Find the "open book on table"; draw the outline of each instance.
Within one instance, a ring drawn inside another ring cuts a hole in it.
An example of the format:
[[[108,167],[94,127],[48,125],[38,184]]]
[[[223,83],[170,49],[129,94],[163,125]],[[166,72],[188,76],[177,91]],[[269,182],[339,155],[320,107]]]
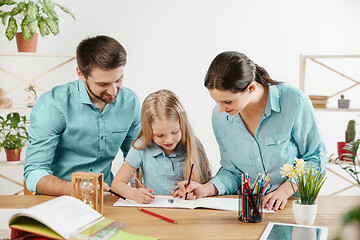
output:
[[[201,198],[193,200],[187,200],[176,198],[171,197],[173,196],[155,195],[155,201],[149,204],[141,204],[129,199],[124,200],[120,198],[113,206],[136,207],[143,207],[166,208],[186,208],[190,209],[201,208],[207,208],[212,209],[234,211],[238,211],[239,202],[239,198],[231,198],[209,197]],[[263,212],[274,213],[274,211],[270,211],[263,208]]]
[[[9,218],[9,226],[11,229],[11,239],[21,239],[29,237],[33,239],[32,237],[42,236],[46,239],[87,239],[91,237],[106,239],[133,239],[132,237],[136,236],[140,239],[157,239],[157,238],[137,236],[121,231],[126,225],[106,218],[95,210],[74,197],[66,196],[61,196],[26,209],[21,209]]]

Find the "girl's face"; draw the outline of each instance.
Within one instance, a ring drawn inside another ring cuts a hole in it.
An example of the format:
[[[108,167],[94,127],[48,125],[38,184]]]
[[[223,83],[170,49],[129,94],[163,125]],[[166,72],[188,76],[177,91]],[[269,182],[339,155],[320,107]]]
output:
[[[177,145],[181,139],[182,137],[182,133],[180,127],[179,121],[161,119],[163,120],[155,121],[154,121],[151,125],[153,133],[153,141],[159,146],[163,149],[164,153],[168,156],[173,152],[175,151]]]
[[[231,115],[235,115],[242,111],[248,104],[250,100],[250,96],[248,88],[243,92],[238,93],[234,93],[229,90],[208,89],[210,95],[215,101],[218,104],[220,113],[225,111],[226,112]]]

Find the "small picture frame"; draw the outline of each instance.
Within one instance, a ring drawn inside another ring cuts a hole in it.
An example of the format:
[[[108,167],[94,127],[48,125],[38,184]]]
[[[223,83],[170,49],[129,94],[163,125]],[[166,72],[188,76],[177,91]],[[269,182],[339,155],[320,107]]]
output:
[[[311,240],[326,240],[328,235],[328,228],[324,227],[314,226],[303,225],[283,223],[273,222],[269,222],[266,228],[260,238],[260,240],[270,240],[287,239],[298,240],[302,239]]]

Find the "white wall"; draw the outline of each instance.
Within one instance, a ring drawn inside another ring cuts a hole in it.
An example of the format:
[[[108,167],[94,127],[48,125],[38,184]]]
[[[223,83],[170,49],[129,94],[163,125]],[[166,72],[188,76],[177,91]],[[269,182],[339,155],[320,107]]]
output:
[[[86,37],[101,34],[109,35],[119,40],[128,51],[128,61],[124,85],[134,90],[142,101],[149,93],[162,88],[168,88],[177,93],[184,105],[194,129],[204,144],[215,173],[219,167],[219,159],[218,148],[211,128],[211,113],[214,103],[203,84],[205,73],[212,59],[219,53],[226,50],[235,50],[246,53],[253,61],[266,68],[272,78],[299,87],[299,54],[360,54],[360,13],[360,0],[307,0],[297,1],[293,0],[223,1],[208,0],[194,1],[154,0],[121,1],[117,0],[97,1],[82,0],[72,1],[58,0],[57,2],[67,7],[75,14],[77,21],[73,22],[70,16],[60,13],[60,33],[57,37],[50,36],[39,39],[38,53],[74,53],[77,44]],[[335,144],[343,136],[348,119],[357,117],[358,113],[331,113],[319,113],[319,118],[329,153],[336,153]],[[9,42],[4,35],[2,26],[0,37],[0,52],[16,52],[15,41]],[[359,95],[359,86],[351,95],[353,106],[360,106]],[[7,89],[12,83],[0,77],[0,87]],[[76,79],[75,70],[69,75],[63,78],[64,83]],[[43,81],[40,83],[49,89],[53,86],[53,81]],[[25,102],[19,102],[14,98],[14,106],[24,106]],[[320,69],[314,79],[323,79]],[[322,84],[309,89],[322,89]],[[0,64],[4,63],[4,58],[0,58]],[[360,80],[358,72],[354,78]],[[310,73],[306,76],[311,78]],[[57,74],[62,77],[61,72]],[[22,90],[18,92],[24,94]]]

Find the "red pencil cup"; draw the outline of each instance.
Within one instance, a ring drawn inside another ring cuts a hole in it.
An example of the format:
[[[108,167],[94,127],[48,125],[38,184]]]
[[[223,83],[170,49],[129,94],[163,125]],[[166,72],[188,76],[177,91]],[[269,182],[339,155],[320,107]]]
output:
[[[239,196],[239,204],[238,219],[241,221],[249,223],[253,223],[262,222],[262,210],[263,212],[262,205],[263,193],[253,194],[241,193],[240,191]]]

